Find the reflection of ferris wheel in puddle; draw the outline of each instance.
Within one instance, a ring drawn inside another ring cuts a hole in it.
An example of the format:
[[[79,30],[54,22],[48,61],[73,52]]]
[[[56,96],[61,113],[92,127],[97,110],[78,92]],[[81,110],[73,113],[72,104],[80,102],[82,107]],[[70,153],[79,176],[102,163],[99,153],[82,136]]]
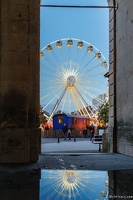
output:
[[[40,186],[41,190],[40,191],[40,200],[47,199],[45,200],[55,199],[59,200],[62,199],[66,200],[69,199],[74,200],[79,199],[91,199],[89,200],[98,199],[102,199],[103,196],[105,200],[109,197],[107,197],[108,191],[107,187],[108,187],[106,183],[108,180],[107,172],[103,172],[99,171],[95,172],[95,174],[91,171],[68,170],[67,170],[42,170],[42,176]],[[103,179],[102,181],[99,179]]]
[[[69,113],[77,111],[79,115],[82,115],[91,117],[98,108],[92,104],[92,99],[96,99],[98,102],[103,103],[103,100],[97,97],[102,94],[106,93],[107,85],[107,81],[104,77],[104,75],[107,71],[108,65],[106,60],[102,54],[99,50],[89,43],[85,41],[73,38],[69,39],[66,38],[55,41],[46,46],[40,51],[41,67],[40,85],[41,95],[41,105],[44,104],[43,108],[47,111],[51,104],[53,106],[49,120],[50,120],[56,111],[59,106],[59,109],[62,113],[67,111]],[[104,88],[103,90],[100,88]]]

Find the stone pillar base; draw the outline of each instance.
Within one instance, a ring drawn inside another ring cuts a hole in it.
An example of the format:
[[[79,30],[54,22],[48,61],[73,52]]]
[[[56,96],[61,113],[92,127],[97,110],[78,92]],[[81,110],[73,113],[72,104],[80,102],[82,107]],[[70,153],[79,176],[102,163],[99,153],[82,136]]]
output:
[[[109,152],[109,147],[110,149],[108,139],[108,131],[106,130],[104,130],[104,133],[102,135],[102,141],[103,139],[102,146],[102,152],[107,153]]]
[[[40,149],[40,129],[38,128],[39,129],[17,128],[9,128],[5,129],[0,129],[0,163],[26,163],[37,162],[38,160],[38,156]]]

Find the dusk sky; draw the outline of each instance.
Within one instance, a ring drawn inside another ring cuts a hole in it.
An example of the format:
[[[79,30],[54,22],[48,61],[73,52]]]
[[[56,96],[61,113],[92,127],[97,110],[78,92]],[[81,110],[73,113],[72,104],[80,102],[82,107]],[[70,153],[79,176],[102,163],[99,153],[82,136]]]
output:
[[[49,43],[62,38],[79,38],[88,42],[92,44],[101,51],[108,61],[108,57],[109,36],[109,13],[108,8],[85,8],[87,9],[81,8],[47,8],[41,7],[40,24],[40,48],[42,49],[43,47]],[[62,0],[42,0],[42,5],[77,5],[98,6],[107,6],[107,0]]]
[[[41,50],[49,44],[62,39],[63,40],[66,38],[73,38],[85,41],[92,45],[100,51],[108,63],[109,57],[109,13],[108,8],[62,8],[40,7],[40,48]],[[48,85],[52,84],[50,80],[54,80],[54,85],[57,85],[56,78],[60,79],[60,75],[51,77],[57,73],[53,70],[52,75],[50,71],[52,68],[44,61],[46,60],[42,58],[41,63],[49,68],[48,70],[45,68],[40,70],[43,75],[40,79],[40,97],[48,96],[47,101],[44,97],[40,104],[43,106],[49,102],[54,96],[58,96],[49,104],[53,106],[60,97],[62,93],[61,89],[59,95],[57,95],[58,91],[58,88],[53,89],[52,88],[50,92],[50,87],[53,88],[55,87]],[[59,5],[94,6],[107,6],[107,1],[105,0],[62,0],[42,0],[41,5]],[[95,87],[94,90],[91,94],[91,98],[107,91],[107,81],[102,75],[102,78],[98,77],[97,78],[92,86]],[[96,86],[96,82],[101,81],[101,83],[105,80],[105,84],[102,85],[98,84]],[[78,59],[83,59],[83,54],[79,55]],[[51,62],[55,62],[51,56],[50,55]],[[59,50],[57,49],[55,53],[58,55]],[[70,96],[68,100],[72,101]],[[49,80],[45,77],[49,76]],[[88,84],[90,84],[90,80],[89,78]],[[46,91],[46,83],[48,91]],[[95,74],[100,71],[95,72]],[[41,91],[43,87],[43,92]],[[71,50],[74,51],[74,48]],[[92,75],[94,76],[94,72]],[[83,92],[86,93],[86,91]],[[97,89],[97,94],[96,92]],[[98,92],[99,89],[99,94]]]

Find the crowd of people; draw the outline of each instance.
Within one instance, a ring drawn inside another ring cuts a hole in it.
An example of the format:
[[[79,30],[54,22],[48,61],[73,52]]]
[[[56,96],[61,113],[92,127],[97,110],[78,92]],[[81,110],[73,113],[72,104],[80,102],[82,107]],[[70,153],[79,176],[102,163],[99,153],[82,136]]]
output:
[[[62,128],[62,130],[64,134],[64,139],[65,141],[68,137],[69,140],[71,140],[72,134],[71,130],[69,129],[68,128],[65,122]],[[92,123],[89,127],[89,131],[90,139],[91,141],[92,139],[95,135],[96,133],[97,135],[97,124],[96,123]],[[87,134],[88,132],[86,127],[84,128],[82,133],[85,139],[87,138]]]

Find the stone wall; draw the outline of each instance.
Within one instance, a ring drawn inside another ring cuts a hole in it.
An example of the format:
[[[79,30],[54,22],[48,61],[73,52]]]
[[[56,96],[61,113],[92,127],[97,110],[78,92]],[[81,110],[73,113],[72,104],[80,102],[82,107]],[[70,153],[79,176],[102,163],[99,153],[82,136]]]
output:
[[[115,82],[116,76],[115,78],[116,62],[116,45],[115,41],[116,27],[116,22],[115,24],[116,18],[116,11],[118,11],[114,8],[110,8],[112,9],[109,9],[109,107],[109,120],[108,137],[109,151],[111,152],[115,152],[117,151],[116,146],[116,132],[115,134],[116,126],[116,108],[115,104],[116,100],[116,97],[115,92],[116,94],[115,86]],[[116,6],[116,4],[115,0],[108,0],[108,5],[111,6]]]
[[[39,53],[40,49],[39,40],[40,21],[39,17],[40,7],[40,0],[10,0],[1,0],[0,3],[0,162],[9,163],[25,163],[34,162],[38,160],[38,155],[40,148],[39,139],[40,135],[39,128],[39,101],[40,103],[39,94]]]
[[[116,13],[116,28],[117,26],[116,33],[116,54],[117,58],[116,63],[116,103],[117,111],[116,115],[117,121],[117,150],[118,152],[126,155],[133,156],[133,111],[132,113],[133,107],[133,92],[132,94],[133,86],[133,1],[129,0],[120,0],[122,1],[118,1],[118,9]]]
[[[109,14],[110,18],[109,23],[109,54],[110,52],[109,61],[110,66],[109,73],[109,92],[110,114],[108,134],[108,140],[110,148],[110,152],[116,152],[131,156],[133,156],[132,151],[133,153],[133,112],[131,112],[133,107],[133,96],[132,92],[133,80],[133,1],[129,0],[108,0],[108,4],[116,6],[118,5],[118,8],[109,10]]]

